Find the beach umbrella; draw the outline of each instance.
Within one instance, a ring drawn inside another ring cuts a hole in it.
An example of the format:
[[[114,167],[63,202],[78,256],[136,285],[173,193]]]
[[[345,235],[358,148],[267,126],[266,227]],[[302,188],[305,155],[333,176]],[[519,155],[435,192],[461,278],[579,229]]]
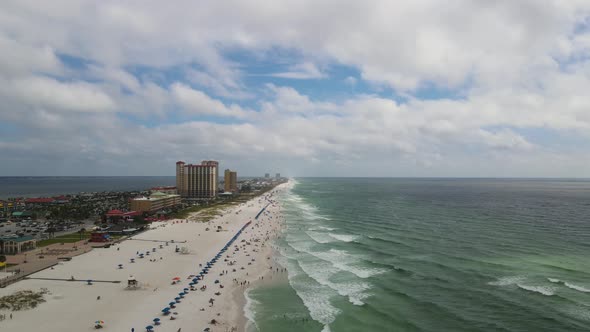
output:
[[[98,320],[94,323],[100,325],[104,324],[104,321],[100,320]]]
[[[160,318],[155,318],[152,320],[156,323],[154,324],[159,324]]]
[[[179,303],[181,298],[180,297],[176,297],[175,300],[178,304]]]
[[[189,290],[189,288],[185,288],[182,290],[187,291]]]
[[[180,277],[175,277],[171,280],[177,280],[177,281],[181,279]]]
[[[170,310],[171,309],[167,307],[163,309],[162,310],[163,313],[168,313]]]
[[[152,331],[153,330],[153,326],[150,325],[146,327],[146,331]]]

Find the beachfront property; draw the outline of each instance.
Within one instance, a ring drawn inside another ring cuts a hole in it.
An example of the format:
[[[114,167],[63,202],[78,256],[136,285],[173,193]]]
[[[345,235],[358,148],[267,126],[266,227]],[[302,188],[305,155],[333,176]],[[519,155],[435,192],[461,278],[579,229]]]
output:
[[[237,172],[226,169],[224,173],[224,190],[226,193],[235,192],[237,191]]]
[[[31,250],[36,248],[36,241],[33,237],[29,236],[22,236],[24,237],[12,238],[8,239],[4,238],[5,239],[0,239],[0,254],[9,255],[13,255],[18,254],[25,251]]]
[[[116,209],[106,212],[105,217],[106,220],[111,222],[115,222],[125,220],[129,220],[142,215],[142,213],[138,211],[130,211],[126,212],[119,210]]]
[[[181,199],[180,195],[174,194],[168,194],[161,192],[156,192],[147,197],[141,197],[135,198],[130,200],[129,205],[129,209],[133,211],[152,213],[163,209],[176,207],[181,204]]]
[[[281,178],[281,177],[280,173],[276,173],[275,175],[275,179],[277,179],[277,180]]]
[[[263,176],[267,179],[270,178],[270,173],[265,173],[265,176]]]
[[[176,164],[176,186],[178,192],[182,198],[191,199],[210,199],[215,197],[218,192],[218,169],[219,165],[217,161],[202,161],[200,165],[187,164],[183,161],[178,161]]]

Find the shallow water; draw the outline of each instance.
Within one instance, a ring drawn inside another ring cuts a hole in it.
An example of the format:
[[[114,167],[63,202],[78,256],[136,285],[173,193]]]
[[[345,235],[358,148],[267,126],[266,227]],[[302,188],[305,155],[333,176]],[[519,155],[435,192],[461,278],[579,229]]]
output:
[[[587,331],[590,320],[590,262],[586,259],[590,243],[590,181],[570,180],[391,179],[298,179],[295,187],[281,198],[287,224],[283,238],[277,241],[282,260],[288,269],[289,284],[256,289],[250,292],[252,314],[259,331],[583,331]]]

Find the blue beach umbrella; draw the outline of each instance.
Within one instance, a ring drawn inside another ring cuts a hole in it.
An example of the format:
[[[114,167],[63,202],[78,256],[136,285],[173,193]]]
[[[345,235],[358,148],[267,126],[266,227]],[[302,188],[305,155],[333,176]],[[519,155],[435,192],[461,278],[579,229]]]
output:
[[[171,308],[167,307],[161,310],[163,311],[161,312],[166,313],[170,311],[170,309]]]
[[[152,331],[153,329],[153,327],[154,326],[150,325],[146,327],[146,331]]]
[[[185,292],[189,290],[189,288],[185,288],[183,289]]]
[[[170,301],[169,306],[173,307],[176,303],[177,302],[171,302]]]

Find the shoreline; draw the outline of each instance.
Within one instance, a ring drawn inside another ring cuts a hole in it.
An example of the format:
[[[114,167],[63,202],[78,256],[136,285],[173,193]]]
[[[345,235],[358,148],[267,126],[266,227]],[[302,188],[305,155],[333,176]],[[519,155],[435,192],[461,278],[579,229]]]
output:
[[[134,236],[108,248],[99,248],[49,269],[30,275],[36,278],[49,278],[55,281],[25,279],[0,290],[0,297],[12,294],[20,290],[45,288],[49,290],[45,303],[41,303],[34,309],[12,312],[15,319],[0,321],[0,329],[35,330],[41,321],[48,321],[44,326],[45,332],[94,330],[93,321],[104,320],[103,330],[118,331],[142,330],[155,318],[161,319],[156,331],[199,330],[209,327],[214,331],[219,329],[244,331],[247,320],[244,315],[244,290],[253,288],[258,278],[267,273],[271,250],[271,234],[278,232],[281,225],[275,223],[271,216],[280,210],[278,204],[267,204],[275,199],[273,195],[284,189],[286,184],[282,184],[263,194],[243,203],[229,206],[223,209],[223,215],[206,222],[198,222],[187,220],[175,220],[152,224],[148,231]],[[219,251],[248,221],[252,222],[227,250],[194,291],[187,291],[178,304],[176,319],[171,320],[160,311],[185,286],[170,283],[171,278],[178,277],[180,284],[184,284],[200,269],[198,265],[203,264],[216,255]],[[72,275],[78,280],[117,280],[122,284],[104,283],[66,282]],[[136,290],[128,290],[125,286],[127,277],[132,274],[139,281],[140,287]],[[56,316],[73,312],[71,308],[76,308],[77,315],[66,321],[51,319]],[[246,287],[239,286],[235,280],[251,283]],[[256,221],[255,217],[264,206],[268,206]],[[208,287],[204,291],[197,288],[204,284]],[[141,252],[146,254],[143,259],[137,255]],[[236,301],[238,292],[243,299]],[[207,303],[210,298],[214,299],[214,304]],[[208,324],[214,319],[217,324]],[[9,311],[2,310],[3,315]]]

